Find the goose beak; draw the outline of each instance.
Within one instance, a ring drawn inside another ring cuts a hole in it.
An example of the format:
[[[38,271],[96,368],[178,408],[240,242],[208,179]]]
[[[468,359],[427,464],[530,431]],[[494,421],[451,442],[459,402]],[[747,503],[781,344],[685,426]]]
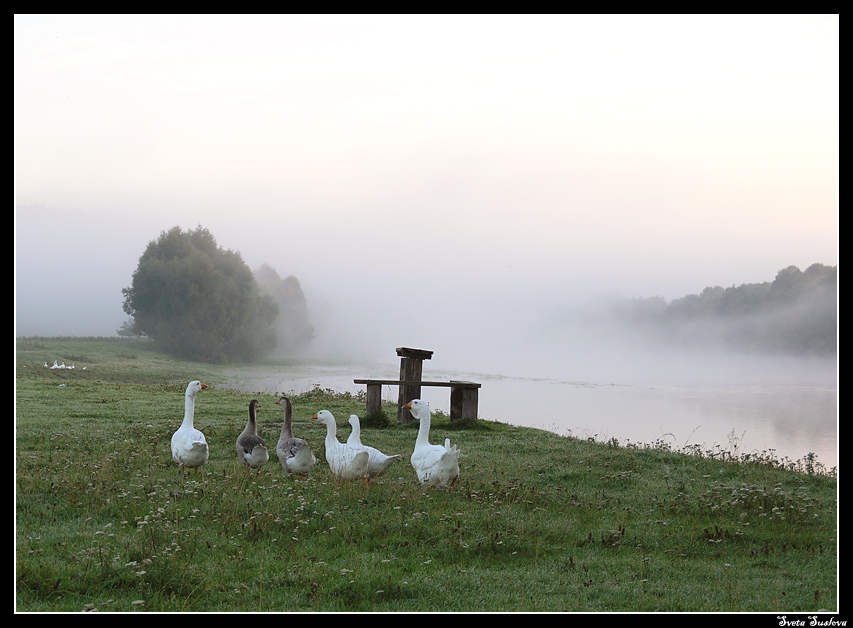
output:
[[[208,385],[202,383],[201,386],[202,389],[204,389],[208,388]]]
[[[410,402],[403,406],[403,407],[407,409],[411,410],[411,402]]]
[[[314,420],[318,419],[318,414],[314,414],[311,418],[312,419],[316,419]]]

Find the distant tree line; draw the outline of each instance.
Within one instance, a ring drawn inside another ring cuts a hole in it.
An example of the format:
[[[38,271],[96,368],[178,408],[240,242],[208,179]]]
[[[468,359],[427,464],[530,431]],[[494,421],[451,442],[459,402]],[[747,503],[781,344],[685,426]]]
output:
[[[619,302],[613,307],[612,315],[621,322],[651,338],[687,345],[714,345],[748,351],[773,352],[793,354],[834,355],[837,351],[837,267],[814,264],[802,271],[794,265],[780,270],[773,281],[722,288],[718,286],[705,288],[700,294],[693,294],[667,302],[661,297],[632,299]]]
[[[258,281],[239,253],[221,248],[208,230],[200,226],[196,230],[183,231],[178,227],[165,231],[145,249],[133,274],[131,286],[122,290],[124,296],[123,309],[131,318],[119,331],[120,335],[148,336],[163,351],[180,358],[212,363],[253,362],[266,355],[279,345],[291,350],[306,347],[313,338],[313,329],[308,322],[304,296],[297,280],[291,277],[282,281],[270,266],[261,269],[262,284]]]

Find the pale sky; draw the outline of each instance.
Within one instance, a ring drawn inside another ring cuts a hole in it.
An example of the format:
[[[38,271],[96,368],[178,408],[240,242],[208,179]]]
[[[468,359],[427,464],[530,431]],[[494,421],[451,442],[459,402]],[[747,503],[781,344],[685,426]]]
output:
[[[172,226],[208,228],[222,247],[239,251],[252,269],[265,262],[299,279],[317,315],[337,330],[334,343],[354,339],[383,355],[402,345],[449,351],[478,351],[447,331],[469,329],[482,343],[525,333],[551,311],[600,293],[673,299],[713,286],[770,281],[781,267],[838,263],[838,16],[139,16],[15,15],[16,334],[20,335],[112,335],[125,319],[121,296],[147,243]]]

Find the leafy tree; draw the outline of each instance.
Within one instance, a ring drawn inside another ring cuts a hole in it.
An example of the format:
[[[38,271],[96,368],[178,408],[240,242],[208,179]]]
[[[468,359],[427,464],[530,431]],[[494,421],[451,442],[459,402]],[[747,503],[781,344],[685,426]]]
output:
[[[292,275],[282,279],[272,266],[264,263],[255,273],[255,277],[263,293],[269,296],[278,306],[279,314],[274,326],[277,334],[277,348],[285,355],[291,355],[303,351],[309,347],[314,338],[314,327],[310,324],[307,312],[307,302],[298,279]]]
[[[232,361],[254,361],[275,344],[275,335],[271,326],[277,312],[276,304],[268,297],[262,296],[251,272],[238,253],[220,248],[208,230],[200,226],[194,230],[184,232],[178,227],[174,227],[149,244],[140,259],[130,287],[122,290],[124,297],[123,310],[133,318],[132,328],[135,333],[152,338],[162,350],[181,358],[216,363]]]

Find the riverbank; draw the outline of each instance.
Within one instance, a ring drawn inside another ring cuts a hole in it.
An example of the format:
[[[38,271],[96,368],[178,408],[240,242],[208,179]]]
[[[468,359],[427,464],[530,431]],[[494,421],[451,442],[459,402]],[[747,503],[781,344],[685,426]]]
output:
[[[132,343],[70,342],[62,346],[47,340],[16,348],[16,606],[18,611],[318,611],[831,612],[837,609],[837,480],[807,469],[793,470],[772,464],[684,454],[659,447],[625,447],[484,420],[460,429],[441,414],[435,417],[432,442],[448,437],[463,450],[461,478],[451,490],[423,489],[406,460],[415,440],[414,428],[396,425],[362,430],[363,441],[404,457],[387,475],[370,483],[336,483],[322,459],[323,429],[309,417],[323,407],[335,413],[343,438],[347,414],[360,411],[362,398],[316,390],[294,396],[294,430],[317,448],[320,462],[308,479],[292,480],[272,460],[260,474],[251,474],[234,459],[234,440],[244,425],[249,395],[216,386],[224,377],[222,369],[175,361]],[[211,460],[198,473],[181,473],[169,456],[169,440],[183,413],[183,388],[195,377],[214,383],[197,400],[196,423],[211,443]],[[273,441],[282,422],[272,396],[261,395],[260,432]],[[61,351],[77,358],[75,371],[44,368],[42,355]]]
[[[441,380],[459,379],[483,383],[479,397],[480,417],[509,424],[547,430],[557,434],[606,442],[615,440],[622,444],[647,445],[661,440],[676,450],[728,451],[735,455],[774,456],[781,460],[815,459],[830,470],[838,465],[838,417],[837,382],[824,364],[799,380],[792,376],[778,378],[741,375],[733,382],[710,378],[702,384],[662,380],[640,383],[630,379],[606,382],[548,377],[523,377],[492,373],[430,369],[430,378]],[[246,393],[307,392],[316,387],[354,395],[364,391],[364,386],[352,383],[357,378],[396,379],[398,364],[292,364],[243,366],[226,369],[227,387]],[[449,413],[449,395],[445,389],[424,388],[422,394],[432,407]],[[385,386],[382,397],[391,403],[397,400],[397,387]]]

